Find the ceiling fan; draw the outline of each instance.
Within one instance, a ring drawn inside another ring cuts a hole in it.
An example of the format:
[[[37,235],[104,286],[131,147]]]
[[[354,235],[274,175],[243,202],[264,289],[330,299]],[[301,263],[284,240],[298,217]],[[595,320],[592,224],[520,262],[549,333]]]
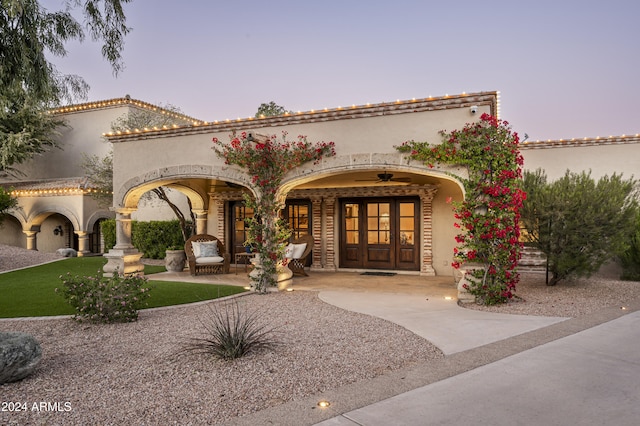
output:
[[[219,184],[215,184],[210,187],[214,188],[231,189],[237,189],[242,188],[242,185],[237,184],[232,182],[224,181],[218,181],[216,181],[221,183]]]
[[[356,179],[356,181],[370,181],[378,183],[399,182],[403,183],[407,183],[411,182],[411,178],[405,177],[393,178],[394,175],[385,171],[377,174],[377,179]]]

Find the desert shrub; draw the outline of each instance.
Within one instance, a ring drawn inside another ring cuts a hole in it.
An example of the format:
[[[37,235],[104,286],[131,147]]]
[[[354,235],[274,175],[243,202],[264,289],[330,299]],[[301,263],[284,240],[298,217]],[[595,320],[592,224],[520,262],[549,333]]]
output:
[[[636,225],[634,231],[629,236],[626,247],[620,256],[621,263],[623,268],[622,276],[620,277],[624,280],[640,281],[640,210],[636,217]]]
[[[546,174],[539,168],[534,172],[525,172],[523,185],[528,195],[522,211],[522,222],[525,226],[532,245],[545,254],[549,262],[549,271],[552,277],[547,285],[552,285],[571,276],[589,276],[624,248],[628,237],[632,232],[637,204],[636,180],[630,179],[623,179],[621,175],[604,176],[596,180],[591,177],[590,172],[574,173],[567,171],[564,176],[552,182],[547,182]]]
[[[210,354],[222,359],[229,360],[239,358],[252,352],[273,347],[278,344],[273,327],[259,321],[262,316],[257,311],[247,312],[240,308],[237,302],[229,303],[214,303],[208,318],[202,321],[203,330],[202,337],[195,337],[190,339],[187,345],[186,350]]]
[[[73,276],[69,273],[60,277],[64,286],[60,289],[56,288],[56,292],[60,292],[65,299],[75,310],[74,319],[80,322],[85,321],[96,323],[130,322],[138,320],[138,310],[144,307],[149,296],[149,288],[145,286],[147,279],[140,276],[120,276],[116,274],[112,277],[103,277],[100,271],[94,276]]]

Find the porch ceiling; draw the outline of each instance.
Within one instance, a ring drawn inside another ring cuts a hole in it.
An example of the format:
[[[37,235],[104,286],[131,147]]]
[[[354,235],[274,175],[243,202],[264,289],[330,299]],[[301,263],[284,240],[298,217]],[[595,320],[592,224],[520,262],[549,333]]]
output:
[[[425,185],[436,185],[442,181],[437,177],[414,174],[380,169],[380,170],[361,171],[355,172],[343,173],[318,179],[301,185],[295,188],[299,189],[335,188],[348,187],[390,186]],[[390,182],[381,182],[377,175],[385,172],[393,176]]]

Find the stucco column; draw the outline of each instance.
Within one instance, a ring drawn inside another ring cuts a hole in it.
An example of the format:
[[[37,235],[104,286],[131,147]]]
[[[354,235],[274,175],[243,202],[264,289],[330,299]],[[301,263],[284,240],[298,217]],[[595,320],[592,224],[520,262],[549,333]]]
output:
[[[131,243],[131,213],[136,209],[122,208],[113,209],[116,213],[116,246],[103,256],[109,260],[103,268],[104,276],[113,276],[114,274],[123,275],[132,275],[134,274],[143,275],[144,266],[140,260],[143,254],[138,251]]]
[[[435,276],[436,274],[435,270],[433,267],[433,209],[432,205],[433,199],[437,191],[436,189],[429,189],[420,194],[420,197],[422,209],[422,254],[420,275],[427,276]]]
[[[26,247],[28,250],[32,250],[37,251],[37,239],[36,234],[40,231],[23,231],[24,234],[26,234]]]
[[[312,253],[312,263],[310,267],[311,270],[317,270],[322,269],[322,257],[324,248],[323,247],[324,235],[322,225],[322,197],[311,197],[312,209],[311,213],[312,221],[312,234],[314,237],[314,247]]]
[[[196,219],[195,228],[196,234],[207,234],[207,214],[208,214],[206,210],[192,210],[194,214]]]
[[[117,249],[133,248],[132,242],[132,232],[131,215],[134,209],[126,209],[116,209],[116,245],[113,247]]]
[[[324,235],[326,244],[326,258],[325,269],[336,271],[337,267],[335,260],[335,241],[336,241],[335,237],[336,233],[334,216],[335,214],[336,197],[329,197],[324,199],[324,217],[326,222]]]
[[[75,231],[75,234],[78,235],[78,254],[77,252],[78,257],[82,257],[90,253],[89,244],[89,235],[87,232],[83,231]]]

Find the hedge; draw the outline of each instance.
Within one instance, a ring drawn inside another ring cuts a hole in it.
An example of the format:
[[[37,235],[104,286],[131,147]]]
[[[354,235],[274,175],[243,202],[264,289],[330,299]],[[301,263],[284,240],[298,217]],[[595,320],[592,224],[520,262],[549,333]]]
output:
[[[176,247],[183,247],[184,243],[178,219],[170,221],[151,221],[147,222],[137,221],[132,221],[132,245],[142,253],[145,258],[158,259],[164,259],[167,248]],[[116,240],[116,232],[115,219],[107,220],[101,222],[101,230],[105,244],[105,250],[109,250],[115,246]]]

